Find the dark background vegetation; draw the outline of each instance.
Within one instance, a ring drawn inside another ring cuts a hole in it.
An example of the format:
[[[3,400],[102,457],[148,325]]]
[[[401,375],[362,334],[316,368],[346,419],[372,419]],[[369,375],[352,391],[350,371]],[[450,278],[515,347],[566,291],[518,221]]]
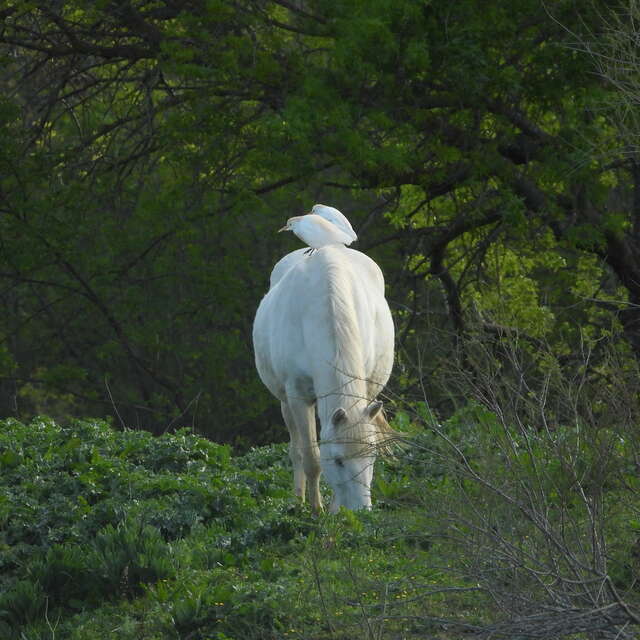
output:
[[[178,640],[509,639],[632,640],[640,625],[640,373],[640,1],[428,0],[104,0],[92,2],[4,0],[0,10],[0,637],[19,640],[174,639]],[[393,425],[406,435],[395,456],[377,462],[372,512],[315,517],[293,499],[285,445],[259,446],[286,438],[277,406],[255,374],[251,341],[252,320],[274,262],[301,243],[274,231],[318,202],[339,207],[354,224],[361,249],[382,265],[397,331],[395,371],[385,394]]]
[[[591,349],[590,370],[608,379],[600,346],[606,336],[624,365],[640,358],[640,174],[636,144],[632,20],[611,2],[517,0],[513,2],[323,1],[137,1],[6,3],[0,9],[0,299],[0,415],[27,418],[33,414],[113,416],[114,422],[161,433],[185,424],[218,441],[247,445],[285,437],[276,405],[255,376],[250,335],[253,316],[275,261],[300,243],[274,233],[287,218],[321,202],[339,207],[360,234],[357,246],[383,266],[397,329],[397,367],[389,389],[401,396],[423,395],[445,416],[465,399],[449,385],[452,361],[471,366],[464,340],[479,333],[488,338],[516,334],[530,346],[533,367],[542,342],[570,368],[586,345]]]

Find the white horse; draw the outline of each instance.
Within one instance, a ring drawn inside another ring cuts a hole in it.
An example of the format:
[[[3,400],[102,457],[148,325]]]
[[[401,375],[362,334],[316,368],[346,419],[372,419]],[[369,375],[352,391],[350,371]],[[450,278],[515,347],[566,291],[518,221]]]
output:
[[[332,512],[344,506],[350,509],[369,508],[371,504],[370,490],[377,447],[391,432],[376,398],[388,380],[393,365],[394,327],[384,293],[383,275],[376,263],[365,255],[341,245],[329,245],[308,256],[303,248],[290,253],[277,263],[271,275],[271,288],[259,305],[254,323],[253,337],[257,370],[263,382],[280,401],[283,417],[290,434],[290,456],[293,464],[295,492],[304,501],[307,481],[311,506],[316,512],[322,509],[319,481],[321,469],[333,490]],[[315,407],[320,421],[320,444],[317,439]]]

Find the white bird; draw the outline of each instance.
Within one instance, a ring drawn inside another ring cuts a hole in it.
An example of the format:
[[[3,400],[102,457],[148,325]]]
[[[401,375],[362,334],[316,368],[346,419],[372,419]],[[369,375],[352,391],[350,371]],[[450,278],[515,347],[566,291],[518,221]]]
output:
[[[319,215],[312,213],[301,216],[295,216],[288,219],[286,225],[277,231],[292,231],[301,240],[310,247],[309,253],[314,250],[329,245],[341,244],[346,245],[350,244],[352,240],[348,233]]]
[[[321,204],[315,204],[310,213],[320,216],[333,224],[347,234],[351,239],[343,244],[348,245],[357,240],[357,236],[347,218],[336,208]]]

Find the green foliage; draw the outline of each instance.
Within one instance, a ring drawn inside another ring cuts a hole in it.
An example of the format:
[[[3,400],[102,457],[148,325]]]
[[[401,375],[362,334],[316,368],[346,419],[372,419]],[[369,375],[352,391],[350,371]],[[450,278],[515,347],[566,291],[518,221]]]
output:
[[[344,553],[365,555],[357,561],[358,580],[379,569],[372,553],[385,548],[392,520],[342,511],[337,517],[311,518],[309,513],[293,505],[287,451],[281,446],[252,450],[240,458],[230,458],[228,450],[184,432],[155,439],[143,432],[117,432],[101,421],[85,421],[62,427],[44,418],[27,425],[5,420],[0,431],[0,458],[2,462],[2,595],[0,599],[0,624],[5,638],[19,638],[21,633],[48,634],[55,624],[56,638],[105,638],[117,626],[123,638],[181,637],[224,638],[278,638],[326,624],[326,615],[313,592],[315,559],[305,564],[324,548],[323,572],[341,574]],[[392,559],[384,555],[384,566],[397,561],[396,572],[403,572],[405,547],[397,540]],[[301,590],[315,602],[311,609],[294,595]],[[343,576],[345,597],[351,590],[355,575]],[[336,623],[350,608],[336,602]],[[185,506],[184,500],[201,493],[207,497]],[[392,484],[393,470],[383,472]]]
[[[236,3],[109,3],[57,2],[52,9],[16,0],[0,13],[0,300],[0,412],[33,422],[5,421],[0,432],[0,636],[100,638],[117,628],[122,638],[351,637],[365,629],[369,638],[384,637],[383,612],[406,598],[395,637],[434,635],[436,623],[423,621],[419,588],[407,576],[415,565],[416,583],[451,585],[453,578],[441,570],[466,540],[477,545],[464,561],[490,573],[526,577],[527,562],[507,569],[493,561],[515,547],[552,564],[547,540],[531,513],[553,528],[573,517],[558,539],[579,548],[581,559],[598,551],[585,534],[593,501],[609,518],[602,532],[613,583],[633,594],[637,572],[630,549],[637,533],[634,430],[626,413],[617,410],[619,375],[632,375],[640,355],[636,152],[622,134],[634,115],[616,123],[618,89],[596,75],[593,60],[575,43],[613,42],[608,13],[611,3],[539,2],[382,0]],[[422,397],[395,417],[413,443],[376,472],[377,512],[315,520],[289,500],[290,473],[283,447],[249,448],[285,437],[278,408],[256,376],[251,350],[251,321],[275,260],[298,244],[274,234],[284,220],[318,200],[337,205],[354,221],[362,247],[383,267],[398,328],[398,354],[392,390]],[[547,383],[561,372],[590,381],[590,406],[577,418],[560,385],[550,396]],[[185,430],[155,439],[139,428],[165,435],[189,423],[194,430],[248,451],[242,458]],[[113,415],[122,432],[98,421],[75,421],[71,415]],[[503,347],[510,337],[518,342],[523,363],[514,363]],[[483,611],[478,598],[459,595],[459,610]],[[499,407],[469,406],[470,390]],[[497,555],[489,540],[497,531],[504,543]],[[531,510],[539,491],[548,510]],[[544,420],[529,407],[545,401]],[[442,534],[459,509],[465,517]],[[464,498],[478,509],[470,514],[461,507]],[[523,390],[524,370],[536,383]],[[513,397],[522,405],[504,417]],[[518,522],[512,506],[531,517]],[[432,595],[436,610],[446,596]]]
[[[28,624],[42,620],[46,607],[46,596],[39,583],[28,580],[22,580],[14,582],[0,597],[0,610],[2,617],[0,621],[0,628],[8,638],[17,637],[18,631]]]
[[[43,602],[53,609],[79,609],[108,599],[139,596],[143,585],[174,578],[177,564],[171,541],[182,539],[195,527],[215,524],[212,549],[221,544],[229,549],[232,531],[246,523],[245,511],[255,508],[257,496],[267,499],[278,492],[274,473],[266,483],[263,472],[242,471],[231,468],[229,450],[185,432],[156,439],[146,432],[116,432],[103,422],[78,422],[63,428],[43,418],[26,425],[13,421],[4,422],[0,431],[0,463],[2,467],[2,514],[3,622],[10,626],[42,618]],[[244,531],[245,540],[251,538],[251,531]],[[253,525],[259,533],[266,525]],[[20,580],[19,576],[28,576],[29,581]]]
[[[632,606],[636,599],[637,568],[630,553],[638,537],[636,460],[637,444],[630,425],[616,424],[599,430],[583,421],[544,428],[504,422],[504,415],[479,404],[470,404],[443,423],[426,403],[404,406],[393,425],[405,431],[405,442],[393,457],[376,464],[372,512],[315,516],[294,502],[286,447],[279,445],[255,449],[233,458],[228,449],[184,432],[155,438],[144,432],[117,431],[101,421],[80,421],[63,427],[44,417],[26,425],[10,419],[0,424],[0,559],[0,631],[9,640],[35,637],[106,640],[115,628],[124,640],[167,638],[277,638],[338,636],[354,638],[420,638],[446,625],[483,625],[496,618],[493,599],[526,597],[543,607],[563,584],[593,585],[600,539],[608,551],[606,573]],[[578,608],[582,591],[565,595]],[[596,502],[603,518],[592,519]]]
[[[171,577],[174,573],[170,548],[166,544],[158,528],[130,520],[119,523],[117,528],[110,524],[96,534],[93,545],[93,552],[90,556],[90,564],[95,567],[94,571],[101,580],[100,592],[115,594],[119,592],[129,596],[136,594],[142,585]]]
[[[561,353],[578,349],[581,330],[596,339],[616,325],[617,315],[600,303],[613,299],[634,303],[633,254],[608,245],[630,239],[633,184],[625,157],[615,157],[620,132],[606,116],[616,93],[595,78],[592,59],[576,50],[574,39],[600,33],[607,2],[582,7],[565,0],[548,9],[537,0],[450,3],[442,1],[311,2],[303,11],[273,1],[241,6],[225,0],[182,7],[168,3],[137,3],[116,12],[104,4],[66,0],[51,13],[30,2],[13,2],[3,18],[0,118],[1,272],[4,314],[0,322],[0,413],[26,419],[43,412],[66,422],[71,415],[113,415],[126,424],[160,433],[186,423],[219,440],[250,447],[284,437],[278,413],[255,374],[251,354],[251,321],[274,262],[289,248],[274,232],[290,214],[305,211],[317,199],[344,208],[387,276],[403,342],[410,348],[432,339],[434,328],[451,331],[451,309],[461,308],[455,331],[475,317],[549,340]],[[580,281],[580,295],[564,296],[571,281]],[[622,325],[633,345],[633,322]],[[628,258],[624,265],[613,264],[613,256]]]
[[[239,458],[230,458],[228,449],[185,433],[155,438],[144,432],[118,432],[100,421],[85,421],[62,427],[45,418],[27,425],[11,420],[3,422],[0,432],[0,460],[2,464],[2,589],[0,617],[4,638],[18,638],[24,629],[43,634],[56,619],[56,637],[104,638],[116,619],[126,638],[154,637],[154,632],[172,637],[268,637],[284,627],[286,585],[300,573],[294,564],[285,567],[280,549],[286,554],[314,539],[319,524],[291,504],[291,474],[283,447],[256,449]],[[343,514],[339,524],[324,535],[345,541],[363,530],[351,514]],[[142,635],[142,627],[150,626],[150,636]]]

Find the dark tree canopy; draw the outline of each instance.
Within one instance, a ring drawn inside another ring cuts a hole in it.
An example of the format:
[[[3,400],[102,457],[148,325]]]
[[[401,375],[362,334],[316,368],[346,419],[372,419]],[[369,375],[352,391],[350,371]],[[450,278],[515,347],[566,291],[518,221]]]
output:
[[[0,243],[0,294],[5,312],[0,320],[0,410],[4,415],[41,412],[112,414],[127,424],[161,431],[187,423],[218,439],[254,442],[272,438],[280,422],[275,407],[254,372],[250,335],[253,315],[275,260],[298,245],[273,233],[290,215],[302,213],[317,201],[337,206],[350,218],[360,237],[359,246],[383,266],[398,330],[398,363],[394,393],[409,393],[426,378],[431,402],[439,403],[442,364],[463,350],[468,333],[516,331],[532,342],[544,341],[566,359],[582,343],[613,335],[622,358],[640,359],[640,171],[635,151],[626,145],[615,107],[620,89],[600,73],[588,46],[606,36],[612,3],[526,0],[398,1],[262,0],[258,2],[141,0],[86,3],[63,0],[51,3],[9,2],[0,11]]]

